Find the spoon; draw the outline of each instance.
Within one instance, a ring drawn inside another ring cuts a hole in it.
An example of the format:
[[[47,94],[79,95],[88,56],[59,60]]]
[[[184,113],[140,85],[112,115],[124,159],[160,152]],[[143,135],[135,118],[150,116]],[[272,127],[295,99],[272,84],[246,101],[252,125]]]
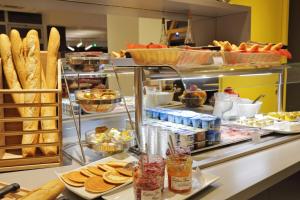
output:
[[[264,97],[266,96],[263,94],[261,95],[260,95],[251,103],[254,104],[259,100]]]

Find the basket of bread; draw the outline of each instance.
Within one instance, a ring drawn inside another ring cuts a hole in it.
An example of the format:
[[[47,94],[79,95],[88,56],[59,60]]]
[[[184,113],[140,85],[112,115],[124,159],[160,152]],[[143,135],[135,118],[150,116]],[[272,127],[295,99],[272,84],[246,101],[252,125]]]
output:
[[[47,52],[41,52],[38,32],[30,29],[25,38],[21,38],[19,32],[13,29],[8,36],[4,34],[0,34],[0,45],[1,63],[0,67],[4,70],[0,74],[0,122],[0,171],[22,170],[27,169],[57,166],[62,162],[61,139],[62,126],[61,113],[61,92],[60,71],[61,64],[58,60],[58,54],[60,43],[60,36],[58,31],[53,27],[50,32]]]
[[[120,93],[117,91],[109,89],[103,89],[93,88],[95,89],[80,90],[76,91],[75,96],[76,96],[77,102],[86,113],[98,113],[109,112],[115,109],[115,108],[122,100]]]

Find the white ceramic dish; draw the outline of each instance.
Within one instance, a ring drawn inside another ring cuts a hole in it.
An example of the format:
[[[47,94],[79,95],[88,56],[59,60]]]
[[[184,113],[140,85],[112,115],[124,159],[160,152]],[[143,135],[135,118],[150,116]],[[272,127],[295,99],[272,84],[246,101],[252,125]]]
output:
[[[300,122],[291,122],[283,121],[281,122],[277,122],[273,125],[265,127],[262,129],[265,130],[272,131],[277,133],[284,134],[295,134],[300,133]]]
[[[219,179],[217,176],[207,173],[193,171],[193,176],[192,189],[189,193],[181,194],[176,194],[168,190],[168,180],[166,175],[165,180],[165,188],[163,194],[163,200],[181,200],[188,199],[188,198],[204,189]],[[119,190],[102,196],[103,199],[108,200],[133,200],[135,199],[134,194],[134,190],[131,184]]]
[[[103,193],[92,193],[85,191],[85,188],[83,187],[73,187],[67,184],[65,184],[66,188],[68,189],[77,195],[85,199],[89,200],[97,198],[101,196],[117,190],[131,183],[132,181],[125,183],[114,188],[113,189]],[[115,160],[119,160],[127,162],[137,161],[137,158],[134,157],[126,153],[122,153],[120,154],[116,154],[114,155],[89,164],[85,166],[72,170],[73,171],[77,171],[88,166],[93,166],[102,163],[104,163]],[[61,173],[57,173],[57,175],[61,180],[60,176],[68,173],[72,171],[67,171],[69,172]],[[65,182],[63,181],[62,181],[63,183]]]

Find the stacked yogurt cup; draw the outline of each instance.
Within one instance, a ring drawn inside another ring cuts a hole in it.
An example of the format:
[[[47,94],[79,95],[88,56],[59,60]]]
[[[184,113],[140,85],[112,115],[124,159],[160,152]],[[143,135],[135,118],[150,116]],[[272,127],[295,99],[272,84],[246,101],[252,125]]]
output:
[[[221,123],[221,119],[215,116],[206,114],[198,113],[191,111],[176,110],[163,108],[155,108],[151,109],[146,109],[146,115],[148,119],[160,120],[166,125],[170,126],[169,122],[173,124],[170,125],[176,128],[182,129],[182,125],[188,127],[192,127],[196,129],[202,129],[205,133],[206,146],[209,145],[213,145],[219,143],[221,140],[220,129]],[[176,131],[177,137],[184,138],[183,135],[192,135],[184,132]]]

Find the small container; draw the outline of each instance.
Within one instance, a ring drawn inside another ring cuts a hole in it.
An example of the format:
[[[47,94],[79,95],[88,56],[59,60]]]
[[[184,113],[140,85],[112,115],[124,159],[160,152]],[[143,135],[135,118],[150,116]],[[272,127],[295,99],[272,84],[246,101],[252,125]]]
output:
[[[213,145],[215,142],[215,131],[213,130],[209,130],[207,131],[206,132],[206,143],[209,147],[209,145]]]
[[[152,112],[152,118],[155,119],[159,119],[159,114],[160,114],[159,110],[155,109],[153,109]]]
[[[195,128],[201,128],[202,127],[201,118],[198,116],[196,117],[191,118],[192,126]]]
[[[168,115],[166,111],[160,111],[159,114],[159,119],[163,121],[168,121]]]
[[[221,134],[220,130],[214,130],[215,132],[215,139],[214,144],[217,144],[221,142]]]
[[[180,115],[175,115],[177,114],[174,115],[175,123],[179,124],[183,124],[183,117]]]
[[[149,119],[153,118],[153,111],[150,109],[146,109],[146,117],[151,118]]]
[[[164,159],[160,156],[156,155],[152,155],[146,154],[147,155],[142,155],[139,160],[138,164],[139,165],[134,168],[133,185],[134,189],[135,197],[136,200],[150,199],[155,199],[159,200],[162,199],[162,194],[164,187],[165,167],[165,163]]]
[[[200,149],[205,147],[206,145],[206,141],[203,141],[199,142],[195,142],[194,146],[194,150]]]
[[[175,123],[175,117],[174,113],[170,112],[168,114],[168,121],[174,123]]]
[[[206,136],[205,131],[199,131],[201,132],[197,132],[195,135],[195,142],[201,142],[206,140]]]
[[[220,130],[221,124],[221,118],[217,117],[214,122],[214,126],[215,130]]]
[[[203,129],[210,130],[214,128],[214,120],[215,122],[214,118],[208,117],[210,118],[203,118],[201,122],[202,122],[201,125]]]
[[[168,186],[169,190],[175,193],[184,193],[189,192],[192,188],[192,158],[190,154],[183,153],[179,150],[178,152],[177,148],[175,154],[170,154],[167,159],[168,184]]]

